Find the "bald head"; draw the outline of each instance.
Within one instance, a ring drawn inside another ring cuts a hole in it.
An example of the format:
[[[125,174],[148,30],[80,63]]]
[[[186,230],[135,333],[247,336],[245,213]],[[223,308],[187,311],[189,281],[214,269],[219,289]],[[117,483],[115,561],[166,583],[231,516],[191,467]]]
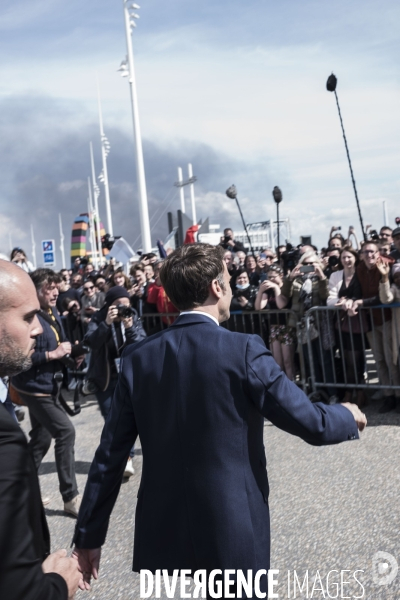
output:
[[[7,261],[0,260],[0,376],[10,376],[30,368],[35,344],[35,338],[42,333],[42,328],[37,317],[40,307],[35,287],[30,277],[19,267]]]
[[[0,314],[8,310],[13,306],[20,303],[24,295],[26,295],[28,290],[35,292],[35,289],[31,279],[28,274],[14,263],[4,260],[0,260]]]

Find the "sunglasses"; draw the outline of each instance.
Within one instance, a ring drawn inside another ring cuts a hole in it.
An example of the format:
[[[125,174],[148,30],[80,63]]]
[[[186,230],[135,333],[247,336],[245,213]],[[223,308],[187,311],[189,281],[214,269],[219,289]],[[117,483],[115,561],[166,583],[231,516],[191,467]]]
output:
[[[94,286],[89,286],[91,287],[84,287],[85,292],[86,291],[94,289]]]
[[[268,268],[268,272],[272,272],[281,273],[283,272],[281,268],[280,267],[276,265],[273,265]]]

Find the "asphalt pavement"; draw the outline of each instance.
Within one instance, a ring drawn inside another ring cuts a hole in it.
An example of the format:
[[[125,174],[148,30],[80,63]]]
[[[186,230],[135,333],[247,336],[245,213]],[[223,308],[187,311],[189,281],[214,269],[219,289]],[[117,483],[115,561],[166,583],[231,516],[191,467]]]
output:
[[[275,590],[279,598],[364,598],[368,600],[400,600],[400,572],[391,584],[381,585],[385,577],[391,580],[396,561],[400,564],[400,498],[400,413],[378,415],[378,402],[369,405],[365,410],[369,423],[360,440],[329,447],[315,448],[265,422],[264,435],[270,485],[270,504],[272,533],[271,568],[279,571],[275,576],[278,582]],[[138,443],[134,459],[135,475],[123,483],[111,518],[108,537],[102,553],[99,581],[94,583],[91,592],[78,592],[77,599],[100,600],[139,600],[139,576],[131,572],[135,506],[142,465],[141,449]],[[70,547],[76,520],[64,513],[60,495],[52,445],[40,469],[41,495],[51,497],[46,512],[52,539],[52,550]],[[103,421],[93,395],[85,399],[81,414],[72,419],[76,428],[76,470],[80,492],[83,492],[88,471],[101,434]],[[27,413],[22,425],[25,432],[29,432],[29,419]],[[173,598],[182,598],[178,590]],[[380,551],[393,556],[377,555]],[[162,598],[167,599],[163,588]]]

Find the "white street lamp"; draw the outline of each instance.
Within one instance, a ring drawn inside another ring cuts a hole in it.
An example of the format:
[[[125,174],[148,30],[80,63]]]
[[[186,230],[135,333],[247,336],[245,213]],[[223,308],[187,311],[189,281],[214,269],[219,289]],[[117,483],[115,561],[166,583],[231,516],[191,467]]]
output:
[[[31,231],[32,252],[32,260],[34,268],[35,269],[37,268],[36,253],[36,245],[34,235],[33,225],[31,223],[30,227]]]
[[[107,164],[107,157],[110,151],[110,145],[108,140],[104,133],[103,127],[103,123],[101,106],[99,85],[97,81],[98,97],[99,121],[100,129],[100,133],[102,153],[102,164],[103,168],[101,173],[98,178],[102,182],[104,186],[105,196],[106,212],[107,216],[107,232],[113,237],[113,229],[111,212],[109,188]]]
[[[97,237],[98,255],[99,259],[98,266],[96,266],[96,271],[101,265],[101,260],[102,246],[101,241],[100,218],[98,204],[98,198],[100,194],[100,191],[96,181],[94,163],[92,142],[90,142],[91,169],[92,171],[92,180],[93,190],[94,206],[96,221],[95,229]]]
[[[133,51],[131,34],[133,29],[136,25],[135,19],[139,19],[139,14],[132,12],[140,8],[137,4],[129,4],[131,0],[123,0],[123,4],[127,49],[127,57],[121,64],[118,70],[123,77],[127,76],[129,77],[132,111],[136,157],[136,166],[138,186],[139,208],[143,252],[150,252],[152,247],[151,242],[150,226],[144,166],[142,145],[137,96],[136,83],[134,69]]]
[[[89,227],[91,252],[92,256],[92,261],[94,264],[94,268],[98,271],[98,263],[96,250],[96,246],[94,224],[93,206],[92,199],[92,193],[90,177],[88,177],[88,205]]]
[[[65,256],[64,237],[62,225],[62,220],[61,213],[59,213],[59,222],[60,242],[60,248],[62,260],[62,268],[65,269],[66,267]]]

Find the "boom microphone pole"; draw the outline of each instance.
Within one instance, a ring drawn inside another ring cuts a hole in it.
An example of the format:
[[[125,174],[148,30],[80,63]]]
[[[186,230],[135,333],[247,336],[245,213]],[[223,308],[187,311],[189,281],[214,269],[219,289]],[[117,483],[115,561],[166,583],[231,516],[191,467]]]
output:
[[[364,229],[363,221],[356,187],[356,183],[354,178],[350,156],[348,146],[341,114],[337,93],[336,92],[337,80],[336,76],[332,73],[329,77],[326,84],[327,90],[331,92],[334,92],[340,121],[349,165],[354,192],[362,231],[364,241],[367,241],[367,235]]]
[[[282,193],[279,187],[275,186],[273,189],[272,194],[277,207],[277,254],[278,262],[280,257],[280,253],[279,249],[280,243],[279,212],[279,204],[282,200],[283,198]]]
[[[237,196],[237,190],[235,185],[231,185],[226,191],[226,194],[228,198],[233,199],[236,201],[240,214],[243,224],[248,240],[252,255],[255,257],[255,254],[247,228],[244,219],[239,202]]]

